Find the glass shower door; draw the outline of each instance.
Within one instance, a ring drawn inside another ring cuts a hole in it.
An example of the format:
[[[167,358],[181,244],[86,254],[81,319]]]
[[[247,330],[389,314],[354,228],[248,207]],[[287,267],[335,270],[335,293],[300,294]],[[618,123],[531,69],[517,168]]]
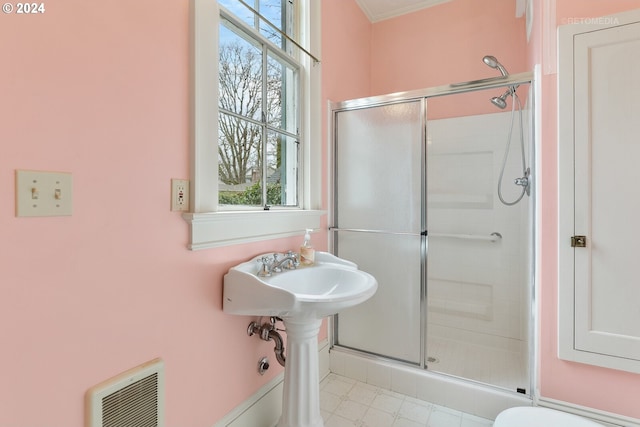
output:
[[[377,293],[369,301],[337,314],[332,338],[338,346],[409,363],[434,372],[528,394],[531,389],[532,322],[534,191],[527,195],[529,171],[534,171],[533,114],[530,82],[522,82],[513,86],[467,90],[440,96],[439,90],[427,91],[423,99],[399,99],[398,95],[342,102],[334,111],[334,180],[332,238],[334,254],[356,262],[360,268],[374,275],[380,284]],[[491,100],[502,93],[506,109]]]
[[[423,257],[427,242],[422,234],[425,223],[423,204],[424,183],[426,99],[335,112],[335,196],[333,238],[334,252],[339,256],[357,263],[360,268],[376,277],[379,285],[377,293],[365,303],[343,311],[336,318],[337,326],[334,331],[335,344],[420,365],[424,339],[421,330]]]

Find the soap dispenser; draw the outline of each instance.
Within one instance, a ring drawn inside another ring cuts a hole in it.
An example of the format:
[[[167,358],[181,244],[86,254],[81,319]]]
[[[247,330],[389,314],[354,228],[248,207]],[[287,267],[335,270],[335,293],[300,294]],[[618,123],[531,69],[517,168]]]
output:
[[[311,229],[307,229],[304,236],[304,240],[300,248],[300,261],[302,265],[311,265],[314,263],[315,255],[315,251],[311,244]]]

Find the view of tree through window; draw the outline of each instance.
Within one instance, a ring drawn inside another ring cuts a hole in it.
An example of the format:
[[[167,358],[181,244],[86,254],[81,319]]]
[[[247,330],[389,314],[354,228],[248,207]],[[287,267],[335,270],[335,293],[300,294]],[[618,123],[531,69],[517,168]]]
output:
[[[257,20],[249,10],[240,3],[227,0],[219,3],[227,8],[233,6],[233,12],[239,14],[238,19],[253,28],[257,28],[257,34],[252,33],[229,17],[222,16],[220,28],[219,63],[219,134],[218,138],[219,200],[220,205],[280,206],[298,206],[299,139],[298,134],[298,66],[277,48],[283,43],[281,34]],[[283,13],[282,4],[289,4],[289,0],[256,0],[255,8],[272,19],[278,28],[286,28],[283,24],[287,13]]]

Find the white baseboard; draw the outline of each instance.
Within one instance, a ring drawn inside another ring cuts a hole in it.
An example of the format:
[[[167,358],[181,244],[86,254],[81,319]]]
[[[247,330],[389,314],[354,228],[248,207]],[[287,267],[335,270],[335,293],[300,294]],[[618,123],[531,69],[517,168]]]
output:
[[[623,426],[626,427],[640,427],[640,420],[635,418],[628,417],[616,414],[574,404],[549,398],[539,397],[537,400],[537,405],[543,407],[559,410],[587,418],[591,419],[606,426],[615,427]]]
[[[263,386],[253,395],[248,399],[239,405],[215,424],[214,427],[244,427],[248,426],[257,427],[274,427],[277,423],[281,414],[282,404],[282,398],[284,374],[282,373]],[[319,376],[322,380],[329,372],[329,347],[328,340],[324,340],[318,343],[319,369]]]

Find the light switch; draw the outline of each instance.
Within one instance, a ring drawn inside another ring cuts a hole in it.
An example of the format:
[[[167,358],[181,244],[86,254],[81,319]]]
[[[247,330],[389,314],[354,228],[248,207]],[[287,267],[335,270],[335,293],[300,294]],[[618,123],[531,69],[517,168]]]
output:
[[[16,170],[16,217],[62,216],[71,216],[72,212],[73,190],[71,173],[59,172],[33,171]]]

